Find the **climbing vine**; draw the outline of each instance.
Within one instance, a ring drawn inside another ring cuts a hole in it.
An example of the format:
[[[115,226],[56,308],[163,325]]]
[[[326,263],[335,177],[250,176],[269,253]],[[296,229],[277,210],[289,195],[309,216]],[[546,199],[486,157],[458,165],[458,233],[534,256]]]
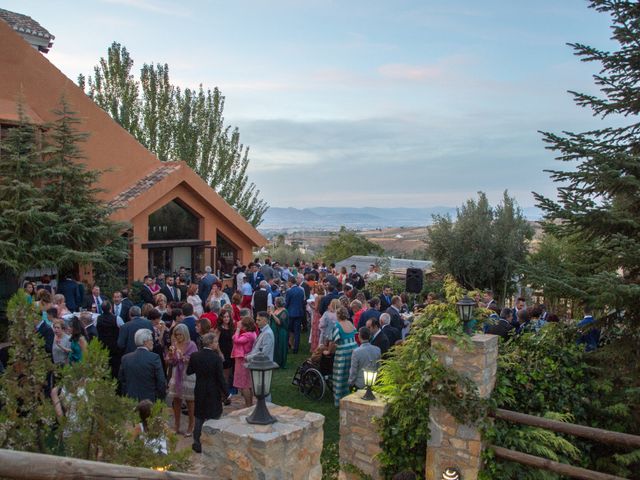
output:
[[[426,448],[430,435],[428,413],[431,407],[443,407],[460,422],[467,424],[477,423],[486,417],[487,402],[480,398],[474,383],[453,370],[441,364],[436,354],[430,348],[432,335],[446,335],[454,340],[463,348],[471,348],[470,338],[464,334],[462,325],[456,314],[455,303],[464,293],[452,278],[447,277],[444,286],[446,302],[430,306],[414,321],[411,333],[402,347],[393,349],[390,357],[384,361],[380,371],[378,391],[389,398],[388,409],[379,421],[382,451],[379,457],[385,478],[389,478],[398,472],[409,470],[424,478]],[[482,316],[485,312],[477,311],[476,316]]]

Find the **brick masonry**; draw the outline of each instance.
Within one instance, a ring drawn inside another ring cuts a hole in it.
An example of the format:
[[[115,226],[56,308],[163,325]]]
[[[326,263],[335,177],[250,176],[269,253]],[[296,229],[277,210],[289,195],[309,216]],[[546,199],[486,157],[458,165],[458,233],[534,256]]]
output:
[[[426,480],[440,480],[445,469],[451,467],[457,468],[464,480],[473,480],[477,478],[481,465],[481,452],[483,447],[479,431],[473,425],[460,425],[445,409],[433,408],[430,413],[430,423],[431,437],[427,449]],[[445,336],[432,336],[432,348],[444,364],[469,378],[476,383],[481,397],[488,399],[495,385],[498,349],[498,336],[479,334],[471,338],[473,344],[471,348],[460,347],[451,339]]]
[[[377,399],[372,401],[362,400],[363,390],[340,399],[340,442],[339,446],[340,464],[351,464],[375,480],[382,478],[379,474],[379,463],[374,457],[381,451],[380,444],[380,439],[374,419],[383,415],[387,403],[380,395],[376,394]],[[339,476],[339,480],[360,480],[359,475],[341,470]]]
[[[271,480],[320,480],[322,476],[320,457],[323,446],[323,430],[324,418],[321,414],[268,404],[270,413],[279,421],[270,425],[253,425],[246,422],[246,417],[253,412],[253,407],[237,410],[218,420],[207,421],[203,428],[202,443],[203,453],[201,473],[212,478],[246,480],[252,479]]]

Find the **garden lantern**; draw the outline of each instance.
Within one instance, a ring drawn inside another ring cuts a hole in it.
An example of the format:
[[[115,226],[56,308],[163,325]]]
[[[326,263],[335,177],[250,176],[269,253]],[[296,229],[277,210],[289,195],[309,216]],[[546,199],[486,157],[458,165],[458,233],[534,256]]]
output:
[[[465,323],[469,322],[471,318],[473,310],[476,306],[476,302],[465,294],[461,300],[456,303],[459,318]]]
[[[366,391],[362,398],[364,400],[375,400],[376,398],[372,391],[373,384],[375,383],[377,376],[377,370],[363,369],[364,376],[364,380]]]
[[[247,417],[247,422],[253,424],[265,425],[273,423],[277,421],[269,412],[266,405],[266,398],[270,393],[272,374],[273,370],[280,368],[278,364],[269,359],[270,358],[261,351],[247,363],[247,367],[251,373],[252,384],[254,393],[257,399],[257,404],[252,414]]]
[[[461,480],[461,476],[459,472],[456,468],[453,468],[449,467],[444,470],[442,474],[442,480]]]

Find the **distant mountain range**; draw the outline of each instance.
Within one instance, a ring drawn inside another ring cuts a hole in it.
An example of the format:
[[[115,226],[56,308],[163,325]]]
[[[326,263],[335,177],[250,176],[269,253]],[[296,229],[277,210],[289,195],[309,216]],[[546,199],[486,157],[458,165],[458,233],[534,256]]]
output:
[[[291,207],[286,208],[276,207],[269,208],[259,229],[264,232],[276,231],[325,230],[329,231],[336,230],[343,226],[352,229],[366,229],[425,226],[432,224],[432,215],[447,214],[455,216],[456,212],[456,207],[436,206],[427,208],[387,208],[365,207],[358,208],[340,207],[315,207],[299,209]],[[523,208],[526,218],[530,220],[538,220],[542,217],[540,210],[535,207]]]

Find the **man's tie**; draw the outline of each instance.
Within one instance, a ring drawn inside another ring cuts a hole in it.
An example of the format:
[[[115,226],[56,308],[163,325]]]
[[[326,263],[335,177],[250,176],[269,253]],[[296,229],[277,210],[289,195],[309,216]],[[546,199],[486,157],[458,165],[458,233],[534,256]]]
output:
[[[100,314],[102,313],[101,304],[99,297],[95,297],[96,311],[96,313]]]

